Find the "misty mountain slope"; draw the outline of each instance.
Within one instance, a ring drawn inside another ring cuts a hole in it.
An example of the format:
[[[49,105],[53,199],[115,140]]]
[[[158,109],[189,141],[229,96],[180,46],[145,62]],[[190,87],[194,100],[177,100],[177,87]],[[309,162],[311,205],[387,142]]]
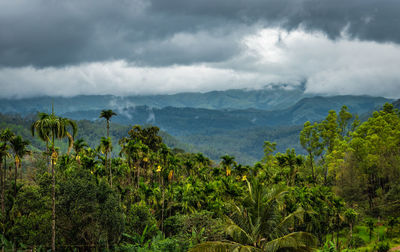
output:
[[[390,100],[380,97],[358,96],[336,96],[332,97],[318,97],[304,98],[289,108],[275,111],[267,111],[255,109],[236,110],[232,109],[216,110],[197,108],[179,108],[173,107],[155,108],[151,108],[147,106],[141,106],[126,108],[118,112],[119,115],[113,118],[113,121],[122,124],[130,125],[137,124],[154,124],[173,135],[191,135],[195,134],[211,135],[220,133],[226,131],[268,126],[282,126],[301,125],[308,121],[318,121],[324,119],[331,109],[339,111],[342,105],[347,105],[352,113],[361,115],[377,108]],[[87,119],[97,119],[101,110],[87,110],[85,111],[77,111],[64,113],[63,116],[78,120]]]
[[[249,164],[262,158],[262,145],[265,140],[278,142],[277,151],[283,152],[287,148],[296,148],[297,152],[302,152],[299,142],[298,135],[305,121],[319,121],[326,117],[330,109],[338,111],[343,105],[347,105],[353,114],[366,115],[391,100],[379,97],[359,96],[334,96],[330,97],[312,97],[304,98],[288,108],[274,111],[268,111],[256,109],[219,109],[221,110],[188,107],[182,108],[174,107],[152,108],[148,106],[134,106],[122,108],[116,111],[118,115],[112,118],[113,138],[118,139],[125,136],[130,127],[135,124],[145,125],[151,124],[160,127],[165,134],[171,146],[194,152],[202,152],[214,160],[218,160],[220,156],[227,154],[235,156],[238,161]],[[105,134],[104,120],[98,118],[102,108],[92,107],[88,105],[98,98],[89,96],[87,100],[80,103],[88,106],[84,111],[69,111],[61,113],[56,106],[57,114],[79,121],[79,127],[83,129],[78,133],[78,137],[84,137],[93,147],[99,143],[99,137]],[[70,108],[74,105],[67,106],[66,98],[64,108]],[[46,106],[50,108],[51,102]],[[119,145],[115,141],[114,146]]]
[[[223,91],[215,91],[203,93],[198,92],[188,93],[181,93],[170,95],[151,95],[119,97],[110,95],[83,95],[72,97],[43,97],[19,99],[0,99],[0,107],[3,113],[16,113],[25,115],[39,111],[51,111],[51,105],[53,101],[57,112],[62,113],[87,110],[100,110],[106,108],[110,108],[119,111],[129,107],[145,105],[150,107],[161,108],[170,106],[173,107],[185,107],[215,109],[240,109],[255,108],[265,110],[272,110],[286,108],[294,104],[301,99],[310,95],[304,93],[303,89],[300,87],[289,90],[286,90],[280,87],[272,86],[271,87],[258,90],[235,89]]]

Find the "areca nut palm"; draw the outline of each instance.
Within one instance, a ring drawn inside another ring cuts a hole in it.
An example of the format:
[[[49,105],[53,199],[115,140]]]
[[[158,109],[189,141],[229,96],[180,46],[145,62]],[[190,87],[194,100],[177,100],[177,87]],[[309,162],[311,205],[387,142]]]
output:
[[[105,118],[107,123],[107,137],[109,137],[109,123],[112,116],[117,115],[114,111],[110,110],[102,110],[100,114],[99,118]]]
[[[21,159],[26,155],[30,154],[30,151],[26,147],[30,144],[28,140],[23,140],[21,136],[14,136],[10,141],[10,146],[14,154],[15,165],[14,184],[14,197],[16,196],[17,186],[16,180],[17,182],[18,169],[21,168]]]
[[[51,114],[41,113],[38,114],[39,119],[32,124],[31,129],[32,135],[34,136],[36,132],[43,141],[45,141],[48,146],[48,142],[51,142],[51,161],[52,183],[52,251],[55,251],[55,232],[56,234],[55,225],[55,175],[54,168],[57,158],[58,154],[55,148],[55,139],[62,139],[67,137],[69,141],[69,152],[73,145],[73,139],[77,131],[77,126],[75,122],[67,118],[62,118],[55,115],[53,110]],[[70,127],[72,130],[72,135],[68,130]]]

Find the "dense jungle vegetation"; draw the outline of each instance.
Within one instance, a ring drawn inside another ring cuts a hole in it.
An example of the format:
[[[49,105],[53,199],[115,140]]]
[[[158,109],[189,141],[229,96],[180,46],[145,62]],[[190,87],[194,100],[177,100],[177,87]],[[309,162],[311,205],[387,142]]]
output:
[[[54,113],[39,113],[28,129],[42,149],[31,146],[26,136],[17,135],[27,129],[0,128],[0,175],[1,203],[0,244],[3,249],[75,251],[103,250],[122,251],[234,251],[377,251],[386,251],[400,244],[400,113],[389,103],[362,123],[343,106],[339,112],[332,111],[320,122],[305,122],[299,138],[306,155],[298,155],[293,148],[283,153],[275,153],[276,144],[265,139],[263,159],[251,166],[238,164],[233,156],[222,156],[220,162],[214,162],[201,153],[187,153],[178,148],[169,148],[160,136],[158,127],[134,125],[118,139],[110,138],[110,122],[115,114],[112,110],[103,110],[99,116],[105,120],[106,134],[97,140],[97,147],[89,147],[84,136],[77,137],[79,128],[75,121],[58,116]],[[111,155],[113,149],[119,152],[119,156]]]

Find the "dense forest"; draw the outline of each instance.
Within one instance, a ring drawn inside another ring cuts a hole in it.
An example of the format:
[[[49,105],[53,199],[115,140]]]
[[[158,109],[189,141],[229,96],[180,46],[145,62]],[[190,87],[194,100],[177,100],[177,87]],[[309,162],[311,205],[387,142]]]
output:
[[[344,106],[338,111],[331,110],[320,122],[305,122],[298,137],[305,155],[298,154],[292,147],[281,153],[276,153],[276,143],[263,138],[264,156],[253,165],[243,165],[236,162],[233,156],[223,155],[217,163],[201,153],[184,152],[171,138],[167,142],[156,126],[135,126],[120,129],[118,136],[109,133],[115,130],[110,122],[115,114],[112,110],[102,110],[99,116],[104,120],[101,138],[92,139],[95,130],[83,134],[79,133],[80,125],[73,120],[50,113],[39,113],[25,128],[0,126],[0,178],[1,200],[0,245],[4,250],[69,251],[111,250],[116,251],[366,251],[386,251],[400,244],[400,112],[387,102],[384,107],[362,122]],[[88,146],[87,141],[97,142],[96,146]]]

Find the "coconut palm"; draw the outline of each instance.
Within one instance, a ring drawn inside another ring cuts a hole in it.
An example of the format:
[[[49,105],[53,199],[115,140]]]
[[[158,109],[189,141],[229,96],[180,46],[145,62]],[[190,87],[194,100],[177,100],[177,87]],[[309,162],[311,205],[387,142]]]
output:
[[[304,212],[301,208],[290,214],[285,216],[280,209],[283,203],[283,198],[287,193],[284,187],[268,187],[258,180],[254,178],[251,182],[247,181],[248,185],[248,191],[242,205],[239,206],[232,204],[232,213],[226,217],[226,227],[225,232],[231,237],[232,241],[207,242],[196,246],[189,251],[228,251],[275,251],[289,249],[292,251],[311,251],[316,244],[316,240],[311,234],[304,232],[290,232],[294,227],[295,219],[301,222]]]
[[[58,155],[55,146],[55,139],[62,139],[67,137],[69,140],[69,145],[68,152],[70,151],[73,145],[73,139],[77,131],[77,126],[75,122],[67,118],[62,118],[55,115],[53,107],[51,114],[41,113],[38,114],[39,119],[31,125],[31,130],[33,137],[36,132],[41,140],[45,141],[47,146],[50,141],[51,145],[51,161],[52,183],[52,251],[55,251],[55,176],[54,167],[56,163]],[[71,133],[67,130],[73,129]]]
[[[18,169],[21,169],[21,160],[24,156],[29,154],[31,153],[27,148],[30,143],[26,140],[23,140],[21,136],[14,136],[10,141],[10,146],[14,154],[15,165],[14,184],[14,197],[16,197],[17,191],[17,185],[16,180],[17,182]]]
[[[102,136],[99,148],[99,152],[100,150],[104,155],[105,153],[105,168],[107,171],[108,161],[108,153],[112,151],[112,143],[110,138],[108,136],[107,138],[103,137]],[[110,185],[112,188],[112,169],[110,164],[109,171],[109,177]]]

